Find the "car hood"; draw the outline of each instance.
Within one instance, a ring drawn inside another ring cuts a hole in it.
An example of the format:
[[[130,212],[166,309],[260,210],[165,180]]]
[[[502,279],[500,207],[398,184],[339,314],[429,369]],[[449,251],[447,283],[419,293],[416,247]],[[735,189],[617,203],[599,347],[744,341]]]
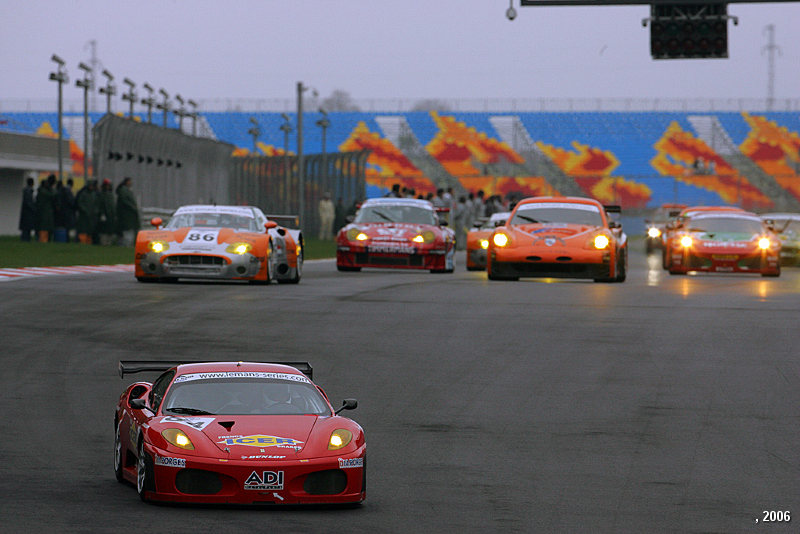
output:
[[[437,226],[423,224],[401,223],[356,223],[352,225],[368,235],[372,240],[381,241],[401,241],[405,242],[409,241],[421,233],[427,231],[431,231],[438,235],[441,232]]]
[[[214,422],[201,431],[223,451],[228,450],[231,458],[254,459],[293,457],[301,452],[307,443],[318,418],[313,415],[242,415],[238,416],[217,416]]]
[[[170,253],[180,252],[191,253],[200,253],[218,249],[221,246],[236,243],[245,243],[254,244],[262,234],[239,231],[229,228],[187,227],[174,230],[153,230],[147,232],[146,237],[148,241],[163,241],[170,244]]]
[[[556,236],[559,238],[571,238],[577,236],[581,236],[590,232],[595,232],[602,229],[602,227],[588,225],[566,224],[525,224],[523,225],[516,225],[512,228],[520,232],[528,235],[536,240],[544,238],[546,236]]]

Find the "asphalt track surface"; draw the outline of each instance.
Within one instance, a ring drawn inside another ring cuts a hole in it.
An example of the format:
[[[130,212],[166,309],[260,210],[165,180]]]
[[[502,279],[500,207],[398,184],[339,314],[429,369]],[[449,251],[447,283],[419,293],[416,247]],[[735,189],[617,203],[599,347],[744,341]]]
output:
[[[9,532],[567,532],[797,532],[800,519],[800,366],[798,362],[800,269],[786,269],[777,280],[748,275],[670,276],[659,268],[657,259],[633,250],[626,284],[531,279],[518,282],[488,282],[484,273],[466,272],[462,261],[453,275],[380,270],[339,274],[331,261],[308,263],[300,285],[252,286],[234,283],[139,284],[130,273],[48,276],[0,284],[2,352],[0,442],[0,531]],[[369,453],[367,502],[356,508],[242,508],[150,505],[140,502],[133,487],[115,482],[112,466],[114,404],[126,384],[144,376],[117,377],[118,360],[119,359],[306,360],[314,365],[315,378],[336,405],[345,397],[357,397],[360,408],[348,413],[365,428]],[[767,511],[790,512],[791,523],[763,522]]]

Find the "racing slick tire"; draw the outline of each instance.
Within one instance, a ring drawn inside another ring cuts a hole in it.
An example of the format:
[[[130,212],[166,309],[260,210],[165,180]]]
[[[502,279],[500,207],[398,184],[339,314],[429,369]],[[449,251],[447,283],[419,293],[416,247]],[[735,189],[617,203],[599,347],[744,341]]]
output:
[[[114,471],[116,480],[121,483],[124,483],[123,470],[123,454],[119,426],[118,422],[115,421],[115,432],[114,455]]]
[[[499,275],[493,272],[491,268],[487,266],[487,278],[492,281],[518,281],[519,277],[517,276]]]
[[[295,273],[293,277],[288,279],[279,279],[278,282],[282,284],[297,284],[300,282],[302,275],[302,268],[304,253],[304,245],[301,240],[300,254],[299,252],[296,262],[296,266]]]
[[[145,496],[145,491],[152,491],[155,489],[154,484],[154,470],[153,461],[145,451],[143,440],[140,440],[138,448],[137,473],[137,491],[142,501],[147,502],[150,500]]]
[[[670,275],[686,275],[687,273],[686,271],[678,270],[677,270],[670,268],[668,271]]]
[[[137,276],[136,278],[138,282],[143,283],[155,283],[159,281],[158,278],[146,277],[139,277]]]
[[[361,267],[355,267],[340,265],[337,264],[337,270],[341,272],[357,272],[361,271]]]
[[[781,273],[781,271],[780,266],[777,271],[778,272],[770,273],[762,273],[762,277],[780,277]]]
[[[617,266],[617,275],[613,282],[619,283],[623,283],[626,279],[627,254],[627,249],[619,256],[621,256]]]

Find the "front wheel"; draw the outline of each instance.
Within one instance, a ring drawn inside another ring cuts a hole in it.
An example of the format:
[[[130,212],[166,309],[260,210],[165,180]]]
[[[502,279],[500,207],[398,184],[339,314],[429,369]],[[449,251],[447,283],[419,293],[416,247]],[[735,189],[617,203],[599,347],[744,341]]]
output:
[[[146,497],[146,491],[150,491],[154,490],[154,482],[153,463],[144,449],[144,443],[142,439],[139,444],[138,450],[137,473],[137,491],[142,501],[146,502],[150,500]]]
[[[337,264],[337,270],[341,272],[357,272],[361,271],[361,267],[355,267],[340,265]]]
[[[114,469],[115,477],[118,482],[124,482],[123,471],[123,453],[119,425],[117,422],[116,427],[114,449]]]

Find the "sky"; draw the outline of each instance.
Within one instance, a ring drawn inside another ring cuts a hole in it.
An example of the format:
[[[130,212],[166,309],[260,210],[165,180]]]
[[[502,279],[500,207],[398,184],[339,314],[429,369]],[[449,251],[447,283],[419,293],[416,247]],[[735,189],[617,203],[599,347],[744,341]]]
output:
[[[652,60],[649,51],[649,28],[644,28],[641,20],[649,16],[649,6],[520,7],[519,0],[512,0],[519,15],[511,22],[504,16],[510,0],[27,0],[0,0],[0,110],[4,100],[54,99],[56,88],[47,78],[56,65],[49,59],[54,52],[64,59],[71,79],[64,98],[80,100],[82,93],[73,83],[82,74],[77,65],[90,60],[90,41],[95,40],[98,58],[120,83],[123,77],[196,100],[230,98],[293,98],[298,80],[313,88],[323,97],[338,89],[348,92],[354,99],[559,98],[767,98],[768,91],[767,25],[774,24],[776,44],[774,98],[800,98],[800,2],[729,4],[728,14],[738,17],[738,25],[729,24],[729,58],[708,60]]]

